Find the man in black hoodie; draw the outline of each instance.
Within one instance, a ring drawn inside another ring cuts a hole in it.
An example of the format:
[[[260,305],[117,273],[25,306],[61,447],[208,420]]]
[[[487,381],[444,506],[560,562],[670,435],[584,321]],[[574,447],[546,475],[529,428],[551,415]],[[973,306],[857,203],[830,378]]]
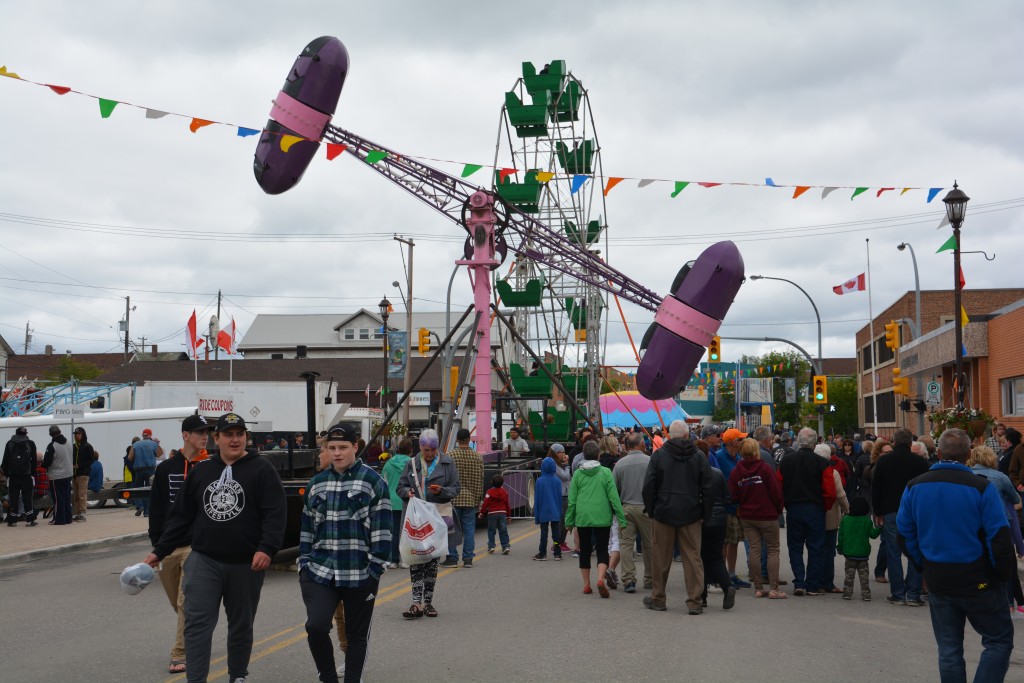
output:
[[[642,492],[646,514],[652,518],[652,572],[653,587],[652,594],[642,600],[646,608],[664,612],[667,580],[672,563],[674,545],[678,543],[683,564],[689,615],[699,615],[703,612],[701,595],[704,589],[704,569],[700,555],[701,547],[702,521],[710,517],[715,497],[708,459],[689,439],[689,428],[683,420],[677,420],[670,423],[668,441],[652,455],[647,470]]]
[[[187,680],[191,683],[205,683],[209,674],[211,642],[222,600],[228,620],[228,677],[231,682],[246,681],[253,640],[253,625],[266,569],[283,542],[286,513],[286,499],[279,475],[270,462],[257,454],[246,452],[247,433],[244,418],[234,413],[228,413],[218,418],[214,439],[220,453],[191,467],[183,488],[178,492],[166,526],[153,550],[143,561],[155,568],[192,533],[192,551],[184,567],[185,646],[187,654]]]
[[[79,426],[73,431],[74,443],[73,462],[74,472],[72,484],[73,521],[85,522],[86,518],[88,491],[88,484],[92,463],[97,459],[92,445],[88,441],[85,429]]]
[[[17,427],[15,433],[5,447],[0,470],[8,480],[9,498],[10,507],[7,520],[8,526],[15,526],[19,518],[19,500],[24,508],[24,517],[27,526],[36,526],[36,514],[33,509],[32,493],[33,489],[33,476],[36,466],[36,445],[28,437],[26,427]]]
[[[901,550],[899,546],[896,520],[902,497],[909,481],[929,471],[928,461],[911,451],[913,436],[909,429],[902,428],[895,431],[892,438],[892,452],[878,459],[872,474],[872,508],[875,524],[882,528],[882,548],[887,554],[891,593],[885,600],[891,604],[905,604],[909,606],[925,606],[921,597],[923,578],[911,561],[907,563],[907,573],[904,577]]]

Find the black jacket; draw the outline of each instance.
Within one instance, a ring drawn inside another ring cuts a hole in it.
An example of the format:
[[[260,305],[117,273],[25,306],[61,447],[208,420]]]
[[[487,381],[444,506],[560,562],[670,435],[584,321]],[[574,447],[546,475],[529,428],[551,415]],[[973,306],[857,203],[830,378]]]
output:
[[[220,482],[226,467],[218,454],[191,467],[182,490],[178,492],[166,525],[153,551],[160,560],[176,548],[186,544],[191,530],[193,549],[218,561],[231,564],[243,564],[251,562],[255,553],[261,551],[271,556],[277,553],[283,542],[286,517],[286,500],[280,477],[271,463],[258,454],[246,454],[232,464],[232,481]]]
[[[651,456],[643,487],[644,511],[657,521],[670,526],[679,527],[710,518],[716,495],[710,465],[706,457],[688,439],[674,438],[669,440]]]
[[[92,445],[88,443],[88,438],[83,429],[81,442],[74,441],[74,456],[73,464],[75,476],[89,476],[92,464],[97,459]]]
[[[180,451],[172,450],[169,458],[158,465],[151,482],[149,522],[149,537],[154,546],[158,543],[167,523],[171,509],[177,494],[183,486],[187,473],[197,462],[189,463]],[[191,528],[186,536],[182,538],[181,546],[186,546],[191,544],[192,537]]]
[[[27,435],[15,434],[6,444],[0,469],[6,477],[21,477],[34,475],[36,467],[36,446]]]
[[[792,504],[811,503],[824,506],[824,498],[822,490],[822,476],[824,472],[830,465],[829,461],[814,453],[813,449],[807,448],[802,448],[783,459],[778,471],[781,476],[784,502],[787,507]]]
[[[871,479],[872,507],[873,514],[879,516],[897,512],[905,489],[910,480],[929,471],[928,461],[910,451],[910,446],[901,445],[893,447],[893,451],[879,458],[872,471]]]

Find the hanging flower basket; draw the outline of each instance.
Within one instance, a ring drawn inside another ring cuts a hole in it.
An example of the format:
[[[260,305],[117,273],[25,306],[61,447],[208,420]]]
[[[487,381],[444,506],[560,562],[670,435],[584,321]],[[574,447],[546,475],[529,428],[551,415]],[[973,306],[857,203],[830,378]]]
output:
[[[391,438],[398,438],[406,436],[408,433],[408,427],[400,422],[392,420],[386,424],[380,435]],[[381,421],[377,420],[372,423],[371,427],[374,432],[380,427]]]
[[[954,408],[931,413],[928,417],[932,424],[932,436],[938,438],[944,430],[951,428],[958,428],[963,430],[972,438],[977,438],[983,436],[988,428],[995,422],[994,418],[982,409],[974,409],[958,411]]]

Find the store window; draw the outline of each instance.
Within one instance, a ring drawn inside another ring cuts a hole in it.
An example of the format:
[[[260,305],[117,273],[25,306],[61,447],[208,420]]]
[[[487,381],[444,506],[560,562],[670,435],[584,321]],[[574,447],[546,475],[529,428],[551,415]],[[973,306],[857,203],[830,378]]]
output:
[[[882,423],[891,423],[895,422],[896,410],[896,404],[894,392],[890,391],[883,393],[879,393],[876,397],[868,396],[864,396],[864,406],[865,424],[869,425],[875,422],[874,411],[874,406],[877,400],[878,414],[877,422]]]
[[[1002,415],[1009,416],[1024,415],[1024,377],[1013,378],[1001,380],[1002,408]]]

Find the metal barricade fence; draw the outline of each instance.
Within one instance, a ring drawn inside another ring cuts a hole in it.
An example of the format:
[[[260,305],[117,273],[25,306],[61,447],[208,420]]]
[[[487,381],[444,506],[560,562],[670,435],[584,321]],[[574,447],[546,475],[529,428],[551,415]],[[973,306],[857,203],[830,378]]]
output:
[[[538,469],[527,469],[513,468],[500,471],[504,479],[504,485],[509,497],[509,504],[512,511],[512,519],[533,519],[534,494],[535,482],[542,472]]]

